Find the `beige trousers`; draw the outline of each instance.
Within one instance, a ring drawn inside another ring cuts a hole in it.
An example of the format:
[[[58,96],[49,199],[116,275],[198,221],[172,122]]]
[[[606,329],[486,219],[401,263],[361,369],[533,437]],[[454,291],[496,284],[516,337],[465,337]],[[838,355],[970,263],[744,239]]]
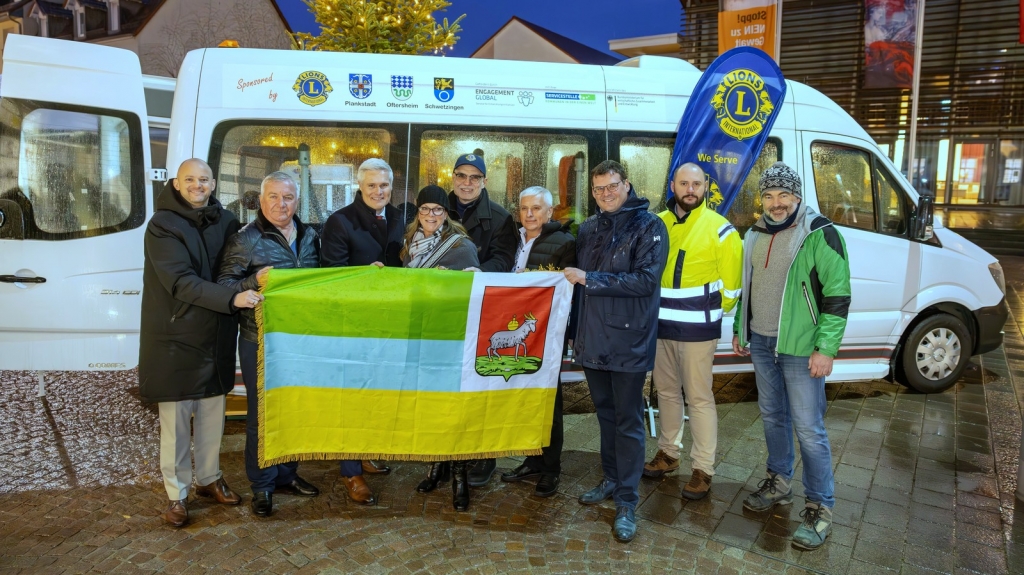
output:
[[[222,395],[196,400],[188,400],[158,403],[161,435],[160,446],[160,467],[169,500],[186,500],[193,478],[192,459],[194,454],[197,485],[209,485],[222,477],[219,461],[221,442],[224,429],[226,396]],[[190,448],[194,440],[194,453]]]
[[[678,459],[682,448],[684,403],[684,394],[689,406],[689,419],[693,441],[690,452],[692,467],[713,476],[717,444],[718,415],[712,388],[712,368],[718,339],[699,342],[679,342],[670,340],[658,339],[653,381],[657,391],[660,423],[661,427],[658,439],[658,448],[671,457]]]

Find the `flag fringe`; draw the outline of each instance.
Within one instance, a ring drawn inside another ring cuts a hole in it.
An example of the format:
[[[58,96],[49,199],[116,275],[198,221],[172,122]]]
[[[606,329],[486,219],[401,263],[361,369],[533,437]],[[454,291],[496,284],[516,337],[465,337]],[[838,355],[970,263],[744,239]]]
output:
[[[263,464],[265,439],[264,435],[265,423],[264,409],[265,405],[265,393],[264,386],[265,382],[264,341],[264,323],[263,304],[258,304],[255,308],[255,317],[258,333],[257,341],[258,345],[257,356],[257,398],[258,448],[257,458],[262,468],[267,466]],[[262,291],[266,284],[260,286]],[[252,413],[246,416],[251,417]]]
[[[451,455],[399,454],[369,453],[305,453],[265,460],[261,449],[259,460],[260,468],[283,463],[303,461],[348,460],[367,460],[425,462],[429,463],[449,461],[539,455],[543,454],[541,449],[528,449],[526,450],[512,450]]]

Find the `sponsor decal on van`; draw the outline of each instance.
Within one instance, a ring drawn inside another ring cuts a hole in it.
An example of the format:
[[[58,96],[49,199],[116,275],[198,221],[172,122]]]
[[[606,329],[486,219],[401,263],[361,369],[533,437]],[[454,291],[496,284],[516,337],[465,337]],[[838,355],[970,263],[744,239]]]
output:
[[[765,82],[758,74],[748,69],[737,69],[727,74],[719,84],[709,104],[716,110],[716,119],[723,132],[737,140],[751,138],[762,132],[774,108],[771,98],[765,87]]]
[[[355,74],[349,73],[349,87],[351,95],[357,99],[366,99],[372,92],[372,74]]]
[[[535,99],[533,93],[527,90],[519,91],[518,100],[524,107],[528,107],[533,103]]]
[[[454,78],[444,78],[434,77],[434,95],[437,100],[445,103],[451,101],[454,97],[455,86],[454,85]]]
[[[323,73],[315,71],[307,71],[300,74],[293,85],[293,89],[301,102],[310,106],[316,106],[324,103],[333,89],[328,79]]]
[[[573,102],[596,103],[596,94],[590,93],[558,92],[545,92],[545,101],[564,102]]]
[[[412,96],[414,88],[413,77],[411,76],[397,75],[391,75],[391,88],[394,98],[400,101],[408,100]]]

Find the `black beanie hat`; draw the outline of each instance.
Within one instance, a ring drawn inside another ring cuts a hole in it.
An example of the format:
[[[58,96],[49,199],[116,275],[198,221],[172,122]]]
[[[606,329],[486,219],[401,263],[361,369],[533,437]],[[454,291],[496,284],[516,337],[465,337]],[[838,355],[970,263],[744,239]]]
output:
[[[417,196],[416,202],[416,206],[420,207],[428,203],[437,204],[449,210],[448,196],[447,192],[439,186],[433,185],[428,185],[421,189]]]

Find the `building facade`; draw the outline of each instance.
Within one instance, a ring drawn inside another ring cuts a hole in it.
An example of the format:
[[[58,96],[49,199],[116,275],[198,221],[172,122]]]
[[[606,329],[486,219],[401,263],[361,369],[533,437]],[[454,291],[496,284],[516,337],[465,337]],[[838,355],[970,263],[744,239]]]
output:
[[[1024,160],[1024,47],[1019,42],[1019,0],[926,0],[924,17],[916,155],[908,177],[921,192],[934,193],[937,203],[956,207],[1024,206],[1022,171]],[[909,88],[865,88],[865,2],[861,0],[786,0],[781,3],[782,25],[780,66],[786,78],[810,85],[833,99],[858,121],[904,173],[908,173],[907,150],[911,97]],[[683,57],[704,70],[718,55],[717,14],[720,0],[682,0],[681,46]],[[906,0],[908,7],[917,0]]]

